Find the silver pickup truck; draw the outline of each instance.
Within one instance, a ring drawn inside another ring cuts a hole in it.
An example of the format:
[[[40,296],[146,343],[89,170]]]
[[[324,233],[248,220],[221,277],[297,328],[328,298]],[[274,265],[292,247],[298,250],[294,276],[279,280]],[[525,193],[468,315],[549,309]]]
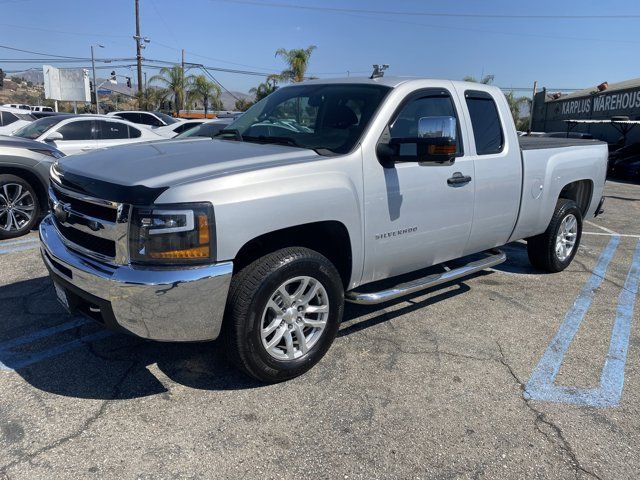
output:
[[[324,356],[339,329],[345,300],[362,304],[381,303],[488,268],[506,260],[498,246],[526,238],[531,264],[545,271],[558,272],[569,266],[579,245],[583,220],[601,212],[607,161],[606,143],[572,139],[518,138],[505,96],[497,88],[480,84],[426,79],[383,78],[312,81],[285,87],[261,100],[214,139],[162,141],[106,149],[62,159],[51,168],[50,215],[40,224],[41,250],[60,301],[72,311],[83,313],[112,328],[159,341],[203,341],[223,337],[229,355],[242,370],[265,382],[282,381],[304,373]],[[459,266],[428,275],[420,270],[454,259]]]

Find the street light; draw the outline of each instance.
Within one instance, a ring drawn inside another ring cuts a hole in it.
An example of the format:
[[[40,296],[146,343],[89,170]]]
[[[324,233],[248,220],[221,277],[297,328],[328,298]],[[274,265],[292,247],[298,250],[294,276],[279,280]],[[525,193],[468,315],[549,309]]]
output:
[[[104,46],[100,44],[91,44],[91,56],[93,76],[93,86],[96,105],[96,113],[98,114],[100,113],[98,97],[98,94],[96,78],[95,62],[94,53],[94,47],[104,48]]]

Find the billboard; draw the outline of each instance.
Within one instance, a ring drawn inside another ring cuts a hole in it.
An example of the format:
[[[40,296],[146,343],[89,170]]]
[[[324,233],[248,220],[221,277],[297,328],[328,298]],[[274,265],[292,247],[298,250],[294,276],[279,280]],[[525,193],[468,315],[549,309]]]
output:
[[[48,65],[43,65],[45,98],[60,101],[68,101],[91,102],[89,78],[89,72],[85,69],[61,69]]]

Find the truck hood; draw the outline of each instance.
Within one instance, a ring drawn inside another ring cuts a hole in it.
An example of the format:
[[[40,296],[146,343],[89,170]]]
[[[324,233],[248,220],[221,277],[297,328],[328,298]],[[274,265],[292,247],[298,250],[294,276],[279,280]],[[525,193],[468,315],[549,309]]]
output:
[[[60,160],[58,168],[63,175],[67,173],[124,186],[132,186],[141,185],[152,188],[167,187],[193,182],[206,178],[218,177],[237,173],[316,160],[322,157],[312,150],[286,146],[267,144],[260,144],[227,140],[204,139],[169,140],[148,142],[102,149],[80,155],[71,155]]]

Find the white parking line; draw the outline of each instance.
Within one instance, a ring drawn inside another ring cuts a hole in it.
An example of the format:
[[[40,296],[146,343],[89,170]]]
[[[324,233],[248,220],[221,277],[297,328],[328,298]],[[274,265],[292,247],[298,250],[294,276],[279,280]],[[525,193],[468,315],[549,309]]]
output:
[[[588,235],[609,236],[616,236],[625,237],[636,238],[640,238],[640,235],[630,234],[629,234],[607,233],[583,231],[582,233]]]
[[[618,235],[618,233],[614,231],[602,226],[597,224],[590,221],[585,220],[584,223],[585,223],[600,229],[612,235]]]

